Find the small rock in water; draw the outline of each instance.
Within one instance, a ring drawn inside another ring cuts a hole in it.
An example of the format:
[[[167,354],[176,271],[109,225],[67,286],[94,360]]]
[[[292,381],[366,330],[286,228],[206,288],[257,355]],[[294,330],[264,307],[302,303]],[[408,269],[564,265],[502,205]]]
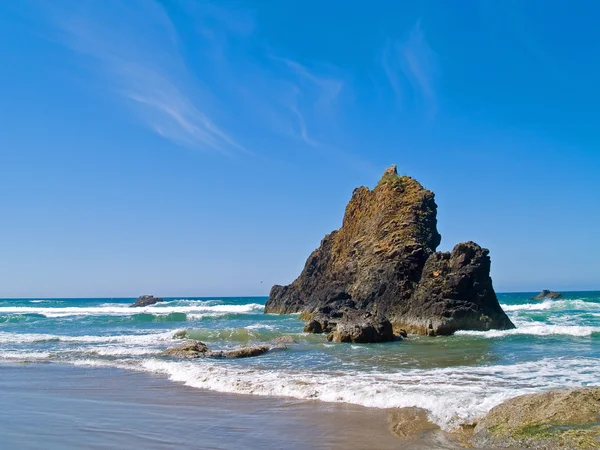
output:
[[[152,295],[143,295],[138,298],[130,307],[140,307],[149,306],[164,301],[163,298],[155,297]]]
[[[259,356],[269,351],[270,347],[266,345],[257,345],[255,346],[248,346],[226,351],[211,352],[209,356],[213,357],[236,358],[243,358],[250,357]]]
[[[550,299],[554,300],[563,298],[562,294],[554,291],[543,289],[539,294],[535,296],[530,298],[532,300],[543,300]]]
[[[180,345],[166,350],[162,352],[162,356],[168,356],[180,358],[188,358],[188,359],[201,357],[210,356],[210,351],[208,347],[203,342],[199,341],[190,340]]]
[[[190,340],[178,346],[167,349],[161,353],[163,356],[167,356],[179,358],[185,358],[190,359],[203,357],[222,358],[242,358],[262,355],[271,349],[268,345],[258,345],[241,347],[233,350],[213,351],[210,350],[207,345],[200,341],[194,340]]]
[[[272,344],[274,349],[286,349],[288,345],[292,345],[298,343],[290,336],[281,336],[271,341],[271,345]]]

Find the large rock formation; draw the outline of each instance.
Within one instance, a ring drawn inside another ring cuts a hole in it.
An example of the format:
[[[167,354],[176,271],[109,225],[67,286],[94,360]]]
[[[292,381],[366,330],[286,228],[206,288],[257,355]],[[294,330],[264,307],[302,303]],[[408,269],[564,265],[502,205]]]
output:
[[[503,329],[514,327],[499,305],[489,276],[490,262],[487,249],[483,249],[473,242],[458,244],[451,253],[435,253],[441,237],[437,230],[436,205],[433,193],[408,176],[397,176],[396,166],[392,166],[386,170],[381,180],[373,190],[363,187],[355,189],[346,210],[341,228],[325,236],[319,248],[310,255],[300,276],[289,286],[273,286],[265,308],[266,313],[304,313],[303,317],[322,323],[324,313],[336,319],[334,327],[319,330],[336,334],[338,323],[343,323],[346,331],[355,317],[361,320],[353,322],[360,328],[373,327],[373,323],[365,323],[365,314],[371,314],[381,325],[378,332],[360,333],[357,328],[355,336],[374,336],[368,341],[378,341],[391,339],[381,318],[388,319],[396,330],[404,329],[417,334],[450,334],[459,329],[487,330],[492,328]],[[363,341],[345,338],[340,340]]]
[[[550,299],[554,300],[557,299],[561,299],[563,298],[562,294],[554,291],[543,289],[539,294],[535,296],[530,298],[530,300],[543,300]]]

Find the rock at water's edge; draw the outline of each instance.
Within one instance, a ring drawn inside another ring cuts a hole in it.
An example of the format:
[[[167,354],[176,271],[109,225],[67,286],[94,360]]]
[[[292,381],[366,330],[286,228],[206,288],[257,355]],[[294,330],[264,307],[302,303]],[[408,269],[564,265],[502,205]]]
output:
[[[432,192],[425,189],[413,178],[397,175],[396,166],[386,170],[381,180],[373,190],[363,187],[355,189],[345,212],[342,227],[326,236],[319,247],[310,255],[300,276],[290,285],[272,287],[265,309],[266,313],[303,313],[301,317],[309,318],[305,331],[331,333],[341,340],[368,339],[363,342],[375,342],[394,339],[385,326],[374,334],[363,327],[364,312],[390,322],[395,330],[403,329],[411,333],[435,335],[450,334],[459,329],[485,330],[515,328],[499,305],[491,282],[489,251],[472,242],[458,244],[451,253],[435,252],[441,238],[437,230],[437,206]],[[327,315],[336,315],[342,307],[360,311],[355,314],[345,313],[344,325],[337,334],[332,325],[324,326],[323,308],[329,308]],[[364,328],[365,333],[357,331]]]
[[[271,347],[267,345],[256,345],[240,347],[236,349],[220,351],[212,351],[202,342],[195,340],[189,340],[182,344],[165,350],[161,354],[162,356],[166,356],[178,358],[183,358],[190,359],[203,357],[220,358],[243,358],[257,356],[261,355],[269,351]]]
[[[255,345],[242,347],[236,349],[225,351],[220,351],[212,352],[209,356],[213,357],[236,358],[243,358],[250,357],[259,356],[269,351],[270,347],[267,345]]]
[[[192,340],[190,340],[178,346],[164,350],[161,354],[164,356],[167,356],[179,358],[185,358],[189,359],[203,357],[207,356],[211,353],[208,347],[203,342]]]
[[[508,400],[492,409],[475,427],[472,444],[478,448],[525,448],[548,449],[558,448],[573,449],[585,449],[600,448],[600,386],[591,388],[563,389],[521,396]]]
[[[535,296],[530,298],[530,300],[543,300],[550,299],[554,300],[563,298],[563,296],[561,293],[549,290],[543,289],[539,294]]]
[[[145,295],[138,297],[138,299],[129,307],[140,307],[149,306],[164,301],[163,298],[155,297],[151,295]]]

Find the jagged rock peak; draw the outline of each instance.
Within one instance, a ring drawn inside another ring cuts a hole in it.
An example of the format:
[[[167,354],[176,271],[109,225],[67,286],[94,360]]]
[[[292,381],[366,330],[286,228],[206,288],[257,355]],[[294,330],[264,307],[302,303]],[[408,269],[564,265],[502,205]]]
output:
[[[391,166],[384,171],[383,177],[390,176],[396,176],[398,175],[397,170],[397,166],[394,164],[391,165]]]

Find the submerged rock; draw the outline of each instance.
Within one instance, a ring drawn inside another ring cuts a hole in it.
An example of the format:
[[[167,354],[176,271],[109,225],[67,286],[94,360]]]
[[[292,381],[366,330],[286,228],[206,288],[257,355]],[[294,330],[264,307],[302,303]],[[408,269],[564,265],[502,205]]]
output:
[[[289,336],[281,336],[271,341],[270,344],[272,345],[272,349],[287,349],[289,344],[290,345],[297,344],[297,342],[293,337]]]
[[[592,388],[564,389],[520,396],[511,399],[492,409],[483,420],[478,423],[474,430],[473,445],[479,448],[524,448],[547,449],[561,448],[568,449],[585,449],[600,448],[600,387]]]
[[[138,299],[129,307],[140,307],[149,306],[164,301],[163,298],[155,297],[151,295],[145,295],[138,297]]]
[[[265,309],[266,313],[304,313],[300,316],[308,321],[304,331],[316,333],[334,333],[333,338],[347,341],[376,342],[393,339],[393,334],[388,332],[387,320],[394,329],[420,334],[450,334],[459,329],[485,330],[515,328],[500,307],[489,276],[490,266],[489,252],[472,242],[458,244],[451,253],[435,252],[441,239],[437,230],[436,205],[433,192],[425,189],[413,178],[397,175],[396,166],[386,170],[381,180],[373,190],[363,187],[355,189],[345,212],[342,227],[326,236],[319,247],[310,255],[300,276],[290,285],[272,287]],[[365,313],[373,314],[369,321],[365,321]],[[331,318],[335,319],[335,328],[329,324]],[[349,314],[348,309],[355,309],[357,314]],[[322,308],[330,308],[324,316]],[[338,323],[343,323],[337,333]]]
[[[389,410],[388,418],[389,428],[392,434],[400,439],[398,448],[417,449],[448,449],[471,448],[470,441],[472,430],[467,427],[462,427],[450,433],[442,430],[439,426],[431,422],[428,417],[428,411],[418,407],[406,407],[402,408],[396,408]]]
[[[535,296],[530,298],[530,300],[540,300],[551,299],[553,300],[558,299],[562,299],[563,295],[560,293],[553,291],[543,289],[539,294]]]
[[[398,408],[391,410],[388,418],[390,426],[390,431],[395,435],[401,438],[405,438],[410,436],[417,435],[430,431],[439,431],[440,427],[429,421],[428,415],[428,411],[424,409],[416,407],[406,407],[404,408]]]
[[[203,357],[207,356],[211,353],[208,347],[203,342],[191,340],[180,345],[166,350],[161,353],[163,356],[167,356],[179,358],[187,358],[189,359]]]

